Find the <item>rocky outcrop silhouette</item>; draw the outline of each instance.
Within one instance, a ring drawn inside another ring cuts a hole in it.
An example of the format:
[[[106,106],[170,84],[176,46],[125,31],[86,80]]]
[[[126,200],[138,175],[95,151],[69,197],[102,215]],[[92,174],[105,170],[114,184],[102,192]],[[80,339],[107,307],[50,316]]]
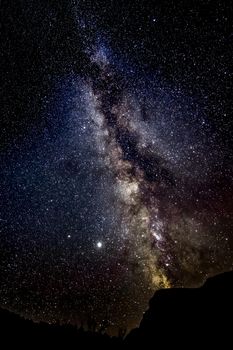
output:
[[[125,343],[138,345],[148,343],[166,346],[185,345],[189,348],[195,345],[200,347],[202,343],[211,344],[224,343],[232,335],[233,325],[233,272],[228,272],[209,278],[201,288],[183,288],[160,290],[156,292],[150,301],[148,310],[145,312],[139,328],[132,330],[125,339]]]

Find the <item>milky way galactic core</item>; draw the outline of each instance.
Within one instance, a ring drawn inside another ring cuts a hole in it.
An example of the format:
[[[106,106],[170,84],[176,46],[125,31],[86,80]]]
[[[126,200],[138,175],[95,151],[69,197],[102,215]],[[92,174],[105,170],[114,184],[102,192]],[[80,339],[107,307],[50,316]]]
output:
[[[215,130],[206,106],[206,101],[171,79],[164,79],[160,69],[147,70],[136,61],[130,60],[128,54],[132,48],[121,49],[108,38],[113,34],[95,24],[93,16],[82,18],[84,9],[76,4],[71,10],[76,27],[71,30],[82,37],[82,60],[72,53],[73,67],[66,63],[63,71],[49,73],[51,81],[47,92],[42,95],[39,106],[40,122],[32,120],[23,131],[23,137],[14,137],[0,153],[1,167],[1,207],[0,224],[1,231],[0,302],[2,306],[35,320],[70,322],[79,324],[91,319],[97,322],[99,328],[133,327],[138,325],[155,291],[161,288],[198,286],[211,274],[232,269],[232,173],[231,152],[224,142],[221,129]],[[163,16],[161,10],[156,16],[145,15],[144,8],[143,18],[149,22],[148,28],[157,25]],[[135,39],[138,51],[142,50],[146,35],[139,42]],[[73,68],[79,58],[82,68],[78,71]],[[48,17],[49,21],[57,17],[55,9]],[[73,48],[64,42],[59,44]],[[219,106],[218,113],[224,115]]]

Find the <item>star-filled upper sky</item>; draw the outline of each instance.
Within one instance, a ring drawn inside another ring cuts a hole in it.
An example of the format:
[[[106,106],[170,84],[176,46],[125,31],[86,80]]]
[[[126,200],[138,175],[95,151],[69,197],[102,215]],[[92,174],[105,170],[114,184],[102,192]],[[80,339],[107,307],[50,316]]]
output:
[[[132,328],[139,323],[151,297],[158,288],[198,286],[210,275],[233,268],[233,228],[232,109],[232,44],[233,40],[232,3],[224,1],[107,1],[103,2],[75,1],[25,1],[3,3],[2,69],[0,163],[0,305],[36,321],[84,323],[94,319],[99,329],[106,328],[111,332],[120,327]]]

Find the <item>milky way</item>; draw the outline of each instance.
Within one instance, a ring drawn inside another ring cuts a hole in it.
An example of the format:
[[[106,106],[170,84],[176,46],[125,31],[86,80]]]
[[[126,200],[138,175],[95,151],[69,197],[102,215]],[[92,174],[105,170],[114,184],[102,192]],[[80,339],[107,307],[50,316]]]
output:
[[[120,327],[130,328],[138,325],[152,295],[160,288],[198,286],[210,275],[233,268],[231,235],[232,221],[232,165],[228,160],[230,152],[219,133],[213,127],[204,102],[175,82],[167,82],[159,71],[145,72],[137,61],[134,65],[119,47],[109,44],[102,34],[96,33],[87,38],[86,32],[93,30],[93,26],[79,14],[76,18],[77,31],[83,35],[83,59],[81,71],[65,69],[62,73],[55,71],[49,90],[43,97],[40,112],[41,123],[29,125],[23,138],[17,138],[1,151],[1,181],[0,185],[1,205],[0,225],[1,232],[0,305],[37,321],[84,323],[91,319],[97,323],[99,329],[107,328],[114,331]],[[150,25],[154,25],[157,19],[149,16]]]

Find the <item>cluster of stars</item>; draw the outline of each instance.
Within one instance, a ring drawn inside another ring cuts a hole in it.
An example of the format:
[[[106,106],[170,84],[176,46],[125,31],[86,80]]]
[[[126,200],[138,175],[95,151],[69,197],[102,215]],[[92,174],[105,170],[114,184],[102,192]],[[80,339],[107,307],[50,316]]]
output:
[[[25,19],[32,9],[32,24],[21,28],[24,16],[19,17],[15,43],[31,40],[20,53],[22,57],[30,52],[27,62],[33,61],[31,69],[19,66],[19,74],[15,74],[14,69],[22,59],[14,60],[6,72],[14,72],[12,80],[7,76],[5,84],[8,101],[4,105],[7,122],[3,128],[7,141],[0,153],[0,197],[1,202],[0,221],[0,304],[27,317],[37,320],[68,322],[83,324],[94,319],[100,329],[131,328],[138,324],[150,298],[157,289],[178,286],[197,286],[210,274],[232,268],[232,198],[232,159],[229,128],[230,105],[225,102],[231,76],[226,61],[232,56],[226,51],[232,36],[227,32],[228,16],[221,16],[222,7],[201,11],[195,3],[191,12],[188,5],[161,5],[135,1],[133,5],[122,0],[105,6],[96,4],[67,2],[66,8],[47,5],[50,10],[46,15],[47,7],[34,4],[25,10]],[[202,13],[210,11],[212,20],[208,30]],[[16,46],[9,41],[5,46],[8,52]],[[42,65],[37,75],[34,71],[37,64]],[[36,24],[43,17],[43,26]],[[23,40],[19,40],[20,29]],[[27,122],[22,118],[28,114]],[[8,123],[11,137],[7,132]]]

